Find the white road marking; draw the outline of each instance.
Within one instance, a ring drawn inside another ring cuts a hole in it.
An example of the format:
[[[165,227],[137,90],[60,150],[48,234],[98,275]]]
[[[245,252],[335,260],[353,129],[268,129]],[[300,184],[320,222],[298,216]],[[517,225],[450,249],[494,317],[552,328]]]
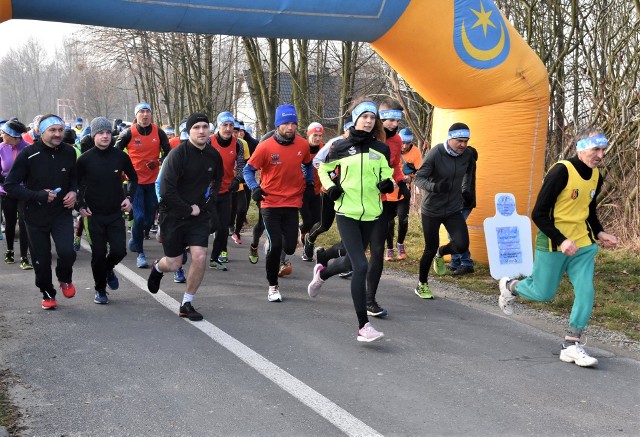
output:
[[[191,322],[185,318],[184,320],[204,333],[255,370],[277,385],[349,436],[383,436],[378,432],[364,423],[336,404],[245,345],[206,320]],[[139,288],[144,291],[173,313],[177,313],[180,303],[161,290],[155,295],[148,293],[146,280],[124,265],[118,264],[114,270]],[[90,245],[83,239],[81,243],[84,249],[90,252]]]

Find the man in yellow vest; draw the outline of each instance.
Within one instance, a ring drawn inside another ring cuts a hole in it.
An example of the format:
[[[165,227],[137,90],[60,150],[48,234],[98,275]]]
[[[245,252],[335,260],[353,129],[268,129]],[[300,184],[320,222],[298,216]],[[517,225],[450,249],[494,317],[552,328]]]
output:
[[[566,271],[574,288],[574,301],[569,321],[569,325],[560,354],[561,361],[573,363],[583,367],[592,367],[598,364],[597,359],[588,355],[579,341],[591,315],[594,299],[594,287],[593,283],[595,256],[598,250],[597,240],[606,248],[614,248],[618,238],[605,232],[596,215],[597,196],[602,187],[603,179],[597,168],[601,163],[608,143],[606,137],[597,130],[588,129],[579,133],[576,139],[576,156],[559,162],[552,166],[545,178],[532,213],[532,219],[538,228],[535,256],[532,275],[521,280],[504,277],[499,282],[500,293],[499,306],[506,315],[513,314],[513,302],[517,296],[536,301],[550,301],[555,295],[562,276]]]

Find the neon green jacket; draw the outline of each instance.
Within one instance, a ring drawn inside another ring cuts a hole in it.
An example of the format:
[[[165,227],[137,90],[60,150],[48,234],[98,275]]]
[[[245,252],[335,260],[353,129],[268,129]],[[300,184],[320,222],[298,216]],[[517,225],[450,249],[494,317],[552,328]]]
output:
[[[377,140],[369,133],[352,129],[349,138],[342,140],[338,140],[332,144],[325,161],[320,166],[318,173],[323,187],[328,190],[333,185],[340,185],[344,192],[335,202],[335,209],[336,213],[361,221],[372,221],[378,218],[382,211],[381,194],[377,187],[378,182],[392,177],[393,171],[389,164],[390,158],[390,151],[387,145]]]

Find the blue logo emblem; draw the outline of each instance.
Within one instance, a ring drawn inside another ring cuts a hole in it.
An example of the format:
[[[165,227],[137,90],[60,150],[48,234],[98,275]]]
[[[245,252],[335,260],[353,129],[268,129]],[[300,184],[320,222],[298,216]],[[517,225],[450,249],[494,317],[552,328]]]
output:
[[[508,56],[510,49],[510,41],[507,27],[500,12],[492,0],[455,0],[454,7],[454,44],[457,54],[465,63],[474,68],[481,69],[489,69],[500,65]]]

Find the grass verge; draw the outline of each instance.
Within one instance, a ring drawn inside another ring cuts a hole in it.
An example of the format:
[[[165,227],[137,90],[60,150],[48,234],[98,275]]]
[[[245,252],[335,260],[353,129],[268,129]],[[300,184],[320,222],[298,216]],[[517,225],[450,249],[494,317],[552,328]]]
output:
[[[590,324],[621,332],[633,340],[640,341],[640,257],[631,250],[601,250],[597,254],[594,279],[595,295],[594,307]],[[408,259],[387,263],[392,269],[415,275],[417,281],[419,262],[424,246],[419,213],[411,212],[409,220],[409,228],[405,243]],[[497,282],[490,275],[488,266],[476,264],[474,274],[457,277],[449,273],[438,278],[439,281],[454,283],[463,288],[486,295],[498,295]],[[531,307],[552,312],[558,315],[569,317],[573,301],[573,289],[566,275],[565,275],[553,300],[546,303],[524,301]],[[341,239],[334,224],[331,230],[318,238],[316,245],[327,247]],[[249,217],[253,224],[257,219],[257,210],[253,201]]]

